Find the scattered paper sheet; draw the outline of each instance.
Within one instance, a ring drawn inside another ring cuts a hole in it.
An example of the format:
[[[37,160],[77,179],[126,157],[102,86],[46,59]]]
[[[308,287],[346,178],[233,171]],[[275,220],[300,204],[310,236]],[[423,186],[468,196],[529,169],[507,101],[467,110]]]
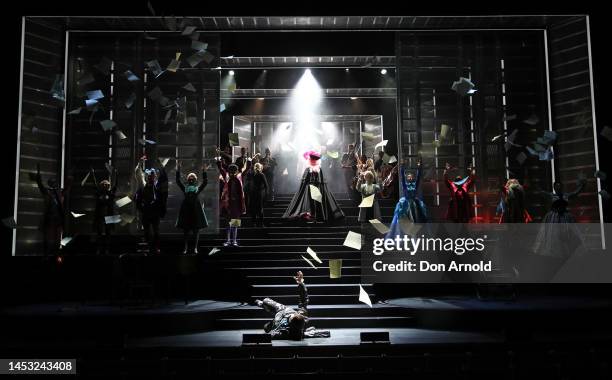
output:
[[[131,93],[129,97],[125,101],[124,103],[127,109],[130,109],[133,105],[136,99],[136,95],[135,93]]]
[[[210,252],[209,251],[208,256],[211,256],[221,251],[219,248],[213,247],[215,248],[212,248]]]
[[[137,141],[142,145],[151,144],[156,144],[156,142],[152,140],[149,140],[141,138]]]
[[[307,252],[317,263],[322,264],[322,262],[318,256],[317,256],[316,252],[309,247],[307,247]]]
[[[113,215],[111,216],[105,216],[105,224],[113,224],[120,223],[121,221],[121,215]]]
[[[361,284],[360,283],[359,288],[360,288],[359,301],[366,304],[371,307],[372,307],[372,305],[371,300],[368,294],[363,288]]]
[[[83,216],[87,214],[84,214],[72,212],[71,213],[74,218],[78,218]]]
[[[115,130],[115,135],[121,140],[123,140],[127,138],[127,136],[120,130]]]
[[[457,92],[459,95],[464,96],[476,92],[474,83],[471,82],[468,78],[460,77],[459,81],[454,81],[451,87],[452,90]]]
[[[132,202],[131,198],[128,196],[126,196],[120,199],[115,202],[116,206],[120,208]]]
[[[165,70],[172,72],[176,72],[180,66],[180,61],[176,59],[173,59]]]
[[[135,218],[135,216],[130,214],[124,213],[125,214],[121,214],[121,220],[122,220],[121,224],[123,225],[131,223]]]
[[[86,175],[81,182],[81,186],[85,186],[84,185],[88,179],[91,173],[89,170]]]
[[[397,158],[395,156],[391,156],[389,159],[388,163],[390,164],[395,163],[397,162]]]
[[[124,75],[127,79],[127,80],[131,82],[135,82],[140,81],[140,78],[133,73],[132,71],[128,70],[124,73]]]
[[[342,260],[343,259],[331,259],[330,261],[329,259],[329,264],[330,278],[334,279],[341,278]]]
[[[238,133],[230,133],[228,134],[229,142],[230,146],[239,146],[239,137]]]
[[[448,135],[448,133],[450,129],[449,125],[445,124],[441,124],[441,129],[440,136],[442,139],[446,139]]]
[[[231,219],[229,223],[230,226],[235,227],[241,227],[241,219]]]
[[[86,92],[88,100],[96,100],[104,98],[104,96],[101,90],[96,90],[92,91],[88,91]]]
[[[363,208],[373,207],[374,197],[375,195],[373,194],[371,195],[366,197],[362,199],[362,200],[358,207]]]
[[[337,159],[339,156],[339,152],[335,152],[329,151],[326,153],[330,158]]]
[[[186,85],[181,88],[185,89],[186,91],[195,92],[196,92],[196,89],[191,83],[187,83]]]
[[[375,150],[380,147],[385,147],[387,145],[388,141],[389,140],[384,140],[380,142],[381,143],[376,144],[374,148]]]
[[[161,162],[163,168],[164,167],[165,167],[168,162],[169,162],[170,158],[163,158]]]
[[[387,226],[377,219],[372,219],[374,220],[369,220],[369,221],[372,225],[379,233],[384,234],[388,233],[390,230]]]
[[[362,245],[361,240],[361,234],[353,232],[354,231],[349,231],[347,235],[343,244],[345,246],[359,250],[360,250]]]
[[[286,167],[282,173],[282,175],[288,175],[288,170]]]
[[[116,126],[117,126],[117,123],[111,120],[102,120],[104,121],[100,121],[100,125],[101,125],[104,131],[109,131]]]
[[[309,265],[315,269],[318,269],[309,259],[302,255],[301,256]]]
[[[320,192],[319,188],[313,185],[309,185],[310,191],[310,195],[312,199],[320,203],[322,203],[322,195]]]
[[[73,239],[72,237],[65,237],[61,239],[60,246],[63,247],[69,244]]]

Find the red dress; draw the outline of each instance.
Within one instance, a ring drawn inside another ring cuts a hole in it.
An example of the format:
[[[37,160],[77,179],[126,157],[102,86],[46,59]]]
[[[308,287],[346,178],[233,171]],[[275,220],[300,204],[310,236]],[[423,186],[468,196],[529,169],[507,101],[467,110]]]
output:
[[[471,198],[469,194],[469,189],[473,183],[474,177],[470,175],[470,176],[460,181],[450,181],[445,173],[444,180],[451,193],[451,197],[446,216],[446,218],[449,222],[460,223],[469,223],[473,215],[473,208]]]

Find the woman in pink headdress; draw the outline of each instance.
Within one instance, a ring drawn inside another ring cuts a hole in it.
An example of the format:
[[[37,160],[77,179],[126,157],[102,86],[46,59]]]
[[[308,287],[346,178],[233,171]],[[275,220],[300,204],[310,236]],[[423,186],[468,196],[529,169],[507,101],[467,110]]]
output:
[[[309,165],[304,171],[299,189],[294,196],[289,206],[285,212],[282,218],[302,218],[311,221],[330,221],[336,219],[343,218],[344,214],[339,206],[332,193],[328,190],[319,161],[322,156],[317,152],[313,151],[309,151],[304,154],[304,159],[308,160]],[[311,186],[316,187],[319,191],[312,192]],[[320,192],[320,198],[317,196]]]

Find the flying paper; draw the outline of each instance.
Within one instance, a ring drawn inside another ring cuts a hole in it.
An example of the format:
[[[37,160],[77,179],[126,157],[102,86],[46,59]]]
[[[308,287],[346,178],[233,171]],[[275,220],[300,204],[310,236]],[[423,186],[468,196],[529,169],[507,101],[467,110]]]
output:
[[[282,174],[283,175],[288,175],[288,170],[289,169],[285,168]]]
[[[127,138],[127,136],[120,130],[115,130],[115,135],[121,140],[123,140]]]
[[[88,171],[85,177],[84,178],[81,182],[81,186],[85,186],[84,185],[89,177],[91,173],[91,172]]]
[[[196,89],[191,83],[187,83],[186,85],[181,88],[185,89],[186,91],[195,92],[196,92]]]
[[[81,111],[82,107],[79,107],[69,112],[68,113],[68,114],[73,115],[79,114]]]
[[[62,247],[63,247],[67,245],[71,242],[73,238],[71,237],[65,237],[61,240],[60,245]]]
[[[101,125],[104,131],[110,131],[113,127],[117,126],[117,123],[111,120],[102,120],[104,121],[100,121],[100,125]]]
[[[312,199],[320,203],[322,203],[322,195],[318,187],[317,187],[313,185],[309,185],[310,191],[310,195]]]
[[[155,141],[151,140],[149,140],[141,138],[141,139],[138,140],[139,143],[143,145],[150,144],[156,144]]]
[[[83,214],[72,212],[71,213],[74,218],[78,218],[83,216],[87,214]]]
[[[356,250],[360,250],[362,245],[361,242],[361,234],[353,232],[354,231],[349,231],[347,235],[343,244],[345,246],[356,249]]]
[[[131,198],[128,196],[126,196],[120,199],[115,202],[116,206],[120,208],[132,202]]]
[[[131,223],[135,218],[135,216],[134,215],[123,213],[125,214],[121,214],[121,224],[123,225]]]
[[[126,77],[128,81],[132,82],[136,82],[140,80],[141,79],[132,72],[133,71],[128,70],[124,72],[124,76]]]
[[[454,81],[451,87],[452,90],[456,92],[460,95],[463,96],[474,93],[477,90],[474,90],[475,86],[468,78],[460,77],[458,81]]]
[[[309,259],[302,255],[301,256],[309,265],[315,269],[318,269]]]
[[[121,221],[121,215],[113,215],[111,216],[105,216],[105,224],[113,224],[120,223]]]
[[[327,153],[326,153],[330,158],[337,159],[339,156],[339,152],[335,152],[327,151]]]
[[[374,148],[375,150],[380,147],[385,147],[387,145],[388,141],[389,140],[384,140],[380,142],[381,143],[376,144]]]
[[[372,225],[379,233],[384,234],[385,234],[391,230],[387,227],[387,226],[377,219],[372,219],[374,220],[369,220],[369,221]]]
[[[133,91],[127,99],[126,99],[124,103],[127,109],[130,109],[133,105],[136,99],[136,95]]]
[[[391,156],[389,159],[388,163],[390,164],[395,163],[397,162],[397,158],[395,156]]]
[[[164,158],[161,163],[164,168],[168,162],[169,162],[170,158]]]
[[[153,61],[149,61],[145,62],[145,63],[149,69],[156,78],[163,73],[163,71],[158,61],[156,60],[151,60]]]
[[[101,90],[96,90],[92,91],[87,91],[87,98],[90,100],[96,100],[104,98],[104,96]]]
[[[229,223],[230,226],[235,227],[240,227],[241,225],[241,219],[231,219]]]
[[[366,197],[362,199],[362,200],[358,207],[362,208],[372,207],[373,205],[374,197],[375,195],[373,194],[371,195]]]
[[[307,247],[307,252],[317,263],[322,264],[322,262],[318,256],[317,256],[316,252],[309,247]]]
[[[230,146],[239,146],[239,138],[238,133],[230,133],[228,134],[229,142]]]
[[[364,303],[371,307],[372,307],[372,304],[370,298],[368,294],[363,288],[361,284],[360,283],[359,288],[360,288],[359,301],[360,302]]]
[[[331,259],[330,261],[329,259],[329,264],[330,278],[334,279],[341,278],[342,260],[343,259]]]
[[[214,254],[219,252],[222,251],[218,248],[214,247],[208,254],[210,256],[214,255]]]

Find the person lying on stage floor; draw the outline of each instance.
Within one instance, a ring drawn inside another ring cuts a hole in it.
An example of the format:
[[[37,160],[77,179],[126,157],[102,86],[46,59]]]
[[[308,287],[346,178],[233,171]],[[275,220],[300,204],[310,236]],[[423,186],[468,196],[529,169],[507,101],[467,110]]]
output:
[[[90,168],[96,188],[96,203],[93,224],[94,230],[97,234],[97,239],[96,243],[97,247],[96,254],[100,254],[103,249],[105,254],[109,253],[111,234],[115,224],[107,224],[105,218],[107,216],[111,216],[115,215],[115,200],[117,188],[117,170],[113,168],[113,174],[110,180],[105,179],[97,183],[94,167]]]
[[[241,215],[245,213],[246,209],[245,205],[242,181],[241,182],[238,166],[233,164],[228,167],[228,172],[221,170],[221,178],[223,178],[223,189],[220,206],[221,214],[229,220],[229,225],[227,231],[227,240],[224,244],[225,247],[232,245],[238,247],[237,236],[238,228],[241,224]]]
[[[194,240],[194,254],[198,254],[198,246],[200,229],[208,227],[207,217],[204,212],[203,205],[198,198],[199,195],[206,186],[208,182],[207,175],[208,164],[204,164],[202,168],[202,182],[198,186],[198,179],[196,173],[189,173],[186,178],[187,184],[183,184],[181,178],[181,166],[177,159],[176,174],[176,184],[184,194],[184,198],[181,204],[176,223],[176,227],[183,230],[184,249],[183,254],[187,254],[188,250],[189,232],[192,232]]]
[[[532,221],[532,219],[526,208],[526,198],[524,189],[517,179],[510,178],[502,189],[502,196],[496,210],[496,214],[499,215],[499,223],[528,223]]]
[[[469,190],[475,179],[475,170],[468,168],[469,174],[467,177],[456,176],[454,180],[449,180],[448,173],[451,169],[451,165],[446,162],[444,173],[444,181],[449,189],[451,197],[449,203],[446,216],[447,221],[455,223],[469,223],[474,214],[474,210],[471,198],[469,194]]]
[[[264,205],[267,195],[270,190],[265,176],[263,173],[263,165],[258,162],[253,165],[253,170],[248,173],[248,180],[245,180],[244,192],[248,197],[247,211],[252,220],[254,226],[264,227]]]
[[[56,179],[52,177],[48,179],[47,183],[48,187],[43,184],[40,169],[40,164],[37,163],[36,181],[39,190],[44,199],[44,207],[43,216],[39,227],[43,235],[43,252],[45,256],[50,254],[52,255],[58,253],[63,231],[65,219],[65,211],[64,207],[67,196],[68,197],[72,181],[71,177],[66,178],[65,188],[59,188]]]
[[[166,213],[166,207],[168,192],[167,187],[168,177],[161,161],[157,159],[158,170],[157,168],[144,169],[144,160],[139,163],[136,169],[140,176],[139,187],[135,195],[135,203],[140,215],[140,220],[143,227],[146,240],[149,246],[149,253],[160,253],[160,240],[159,229],[160,219],[164,217]]]
[[[319,163],[321,155],[314,151],[308,151],[302,156],[309,161],[309,165],[304,171],[299,190],[296,192],[283,217],[289,219],[302,218],[308,221],[321,221],[328,222],[337,219],[343,218],[344,214],[333,195],[329,190]],[[320,201],[313,199],[313,194],[311,194],[311,186],[315,187],[321,195]]]

